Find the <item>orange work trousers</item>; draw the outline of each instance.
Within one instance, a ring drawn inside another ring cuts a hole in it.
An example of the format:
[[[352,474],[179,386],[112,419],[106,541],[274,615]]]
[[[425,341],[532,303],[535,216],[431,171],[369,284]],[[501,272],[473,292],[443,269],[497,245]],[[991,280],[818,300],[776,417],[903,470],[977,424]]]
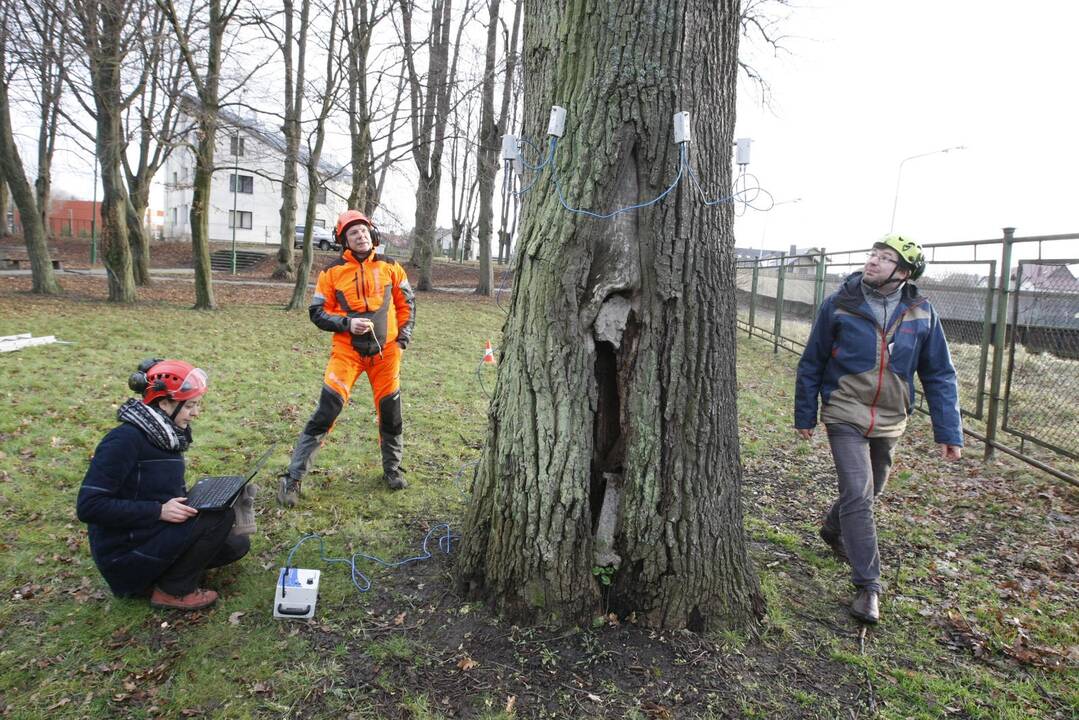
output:
[[[390,342],[383,349],[382,354],[367,357],[359,355],[354,349],[334,346],[324,374],[324,385],[342,398],[342,407],[348,403],[352,389],[361,374],[366,373],[372,389],[374,404],[379,417],[380,429],[382,425],[382,401],[397,392],[400,386],[400,366],[402,350],[396,342]]]

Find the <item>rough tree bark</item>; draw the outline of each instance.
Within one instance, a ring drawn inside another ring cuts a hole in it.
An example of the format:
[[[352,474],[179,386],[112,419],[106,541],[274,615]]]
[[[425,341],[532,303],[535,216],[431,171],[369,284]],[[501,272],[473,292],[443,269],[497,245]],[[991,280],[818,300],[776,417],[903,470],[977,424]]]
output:
[[[606,608],[656,626],[700,631],[746,627],[763,613],[763,602],[744,539],[735,391],[735,324],[733,214],[730,206],[705,207],[686,182],[656,205],[600,221],[563,210],[550,183],[543,181],[527,196],[511,308],[505,326],[487,439],[475,479],[458,566],[459,582],[470,595],[485,598],[512,620],[581,624]],[[568,108],[567,130],[554,164],[569,204],[604,211],[656,198],[677,174],[680,153],[672,141],[672,114],[683,108],[699,119],[693,142],[696,172],[719,196],[730,183],[730,150],[734,124],[738,10],[737,0],[641,0],[630,4],[559,0],[525,7],[526,136],[541,138],[552,103]],[[594,567],[613,578],[606,592],[595,580]]]

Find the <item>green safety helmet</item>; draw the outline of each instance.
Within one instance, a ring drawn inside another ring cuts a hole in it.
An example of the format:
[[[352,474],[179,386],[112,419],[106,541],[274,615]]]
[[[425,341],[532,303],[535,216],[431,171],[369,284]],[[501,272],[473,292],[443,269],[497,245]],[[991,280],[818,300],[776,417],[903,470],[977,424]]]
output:
[[[926,268],[925,257],[921,247],[916,241],[898,234],[887,234],[874,244],[874,248],[888,248],[894,250],[899,256],[899,267],[910,272],[909,280],[916,280],[921,277]]]

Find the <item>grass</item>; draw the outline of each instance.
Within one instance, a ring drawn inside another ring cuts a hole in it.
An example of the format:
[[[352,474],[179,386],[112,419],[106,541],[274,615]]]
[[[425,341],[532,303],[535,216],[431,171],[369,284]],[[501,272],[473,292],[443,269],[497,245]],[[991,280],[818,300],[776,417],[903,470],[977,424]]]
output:
[[[212,383],[188,458],[191,475],[236,471],[276,440],[278,450],[259,481],[262,488],[284,466],[292,441],[315,405],[330,340],[305,318],[265,303],[200,314],[173,303],[149,302],[127,308],[73,298],[53,300],[0,292],[0,336],[30,330],[72,341],[0,357],[0,569],[6,601],[0,604],[0,717],[291,717],[304,711],[317,689],[317,716],[377,718],[385,706],[351,688],[349,645],[362,647],[363,662],[381,665],[379,684],[401,718],[444,718],[444,704],[434,691],[409,685],[393,668],[427,665],[436,649],[407,634],[368,634],[372,596],[356,593],[341,566],[325,566],[314,633],[270,618],[274,574],[300,535],[322,533],[330,556],[362,551],[390,559],[412,555],[431,523],[459,520],[486,425],[487,398],[474,376],[487,338],[497,346],[503,314],[490,302],[443,295],[421,295],[417,332],[402,369],[409,491],[392,494],[381,485],[374,410],[362,381],[320,455],[300,508],[283,512],[266,490],[256,501],[259,527],[250,557],[212,579],[224,596],[215,610],[191,616],[151,611],[144,602],[112,599],[94,568],[73,503],[89,457],[128,392],[125,379],[146,356],[179,356],[208,369]],[[1024,650],[1034,654],[1079,647],[1077,576],[1057,571],[1061,549],[1074,546],[1075,494],[1010,462],[944,468],[927,454],[926,421],[914,420],[879,515],[886,574],[885,622],[860,641],[845,612],[847,573],[816,540],[817,520],[831,498],[831,469],[825,441],[795,442],[789,425],[794,358],[759,340],[740,339],[738,347],[747,533],[768,605],[768,623],[759,638],[729,632],[713,639],[732,657],[766,650],[786,658],[799,672],[789,678],[764,671],[738,679],[737,692],[699,715],[721,717],[739,707],[746,717],[846,717],[846,701],[812,680],[830,662],[871,693],[882,717],[1067,717],[1079,712],[1074,660],[1055,670],[1015,658]],[[478,717],[509,718],[506,693],[497,687],[477,694]],[[593,669],[610,663],[590,631],[575,641]],[[569,663],[568,655],[528,642],[543,673]],[[617,677],[604,692],[627,717],[648,717],[634,697],[617,696]],[[297,557],[317,567],[317,543],[307,543]],[[366,567],[377,589],[391,572]],[[486,388],[493,387],[494,371],[484,368]],[[317,646],[318,637],[348,639]]]

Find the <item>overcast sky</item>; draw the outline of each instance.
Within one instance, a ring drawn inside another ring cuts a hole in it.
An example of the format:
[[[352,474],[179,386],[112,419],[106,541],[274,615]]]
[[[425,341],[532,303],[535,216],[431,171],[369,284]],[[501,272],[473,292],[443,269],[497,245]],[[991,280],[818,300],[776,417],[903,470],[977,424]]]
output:
[[[782,25],[784,51],[773,57],[761,44],[743,44],[743,53],[766,78],[771,88],[770,107],[761,107],[760,92],[741,79],[737,135],[754,138],[750,170],[777,203],[770,212],[747,211],[735,221],[738,245],[784,250],[793,245],[837,250],[863,248],[889,229],[902,159],[958,145],[967,149],[911,159],[903,167],[894,228],[926,243],[999,237],[1003,226],[1015,226],[1021,235],[1079,232],[1079,55],[1076,45],[1079,3],[1069,0],[791,0],[797,4]],[[63,154],[58,158],[56,186],[89,197],[92,157]],[[412,190],[405,185],[388,197],[405,223],[411,223]],[[1049,252],[1079,258],[1079,248],[1057,243]],[[329,149],[343,157],[348,150]]]
[[[1015,226],[1019,235],[1079,233],[1079,48],[1079,3],[1068,0],[902,0],[820,0],[794,9],[784,24],[786,53],[774,59],[752,56],[772,87],[772,108],[760,108],[759,94],[742,82],[736,135],[754,138],[751,170],[778,203],[770,213],[748,212],[735,222],[739,245],[786,250],[792,244],[840,249],[863,248],[889,230],[900,164],[904,158],[958,145],[968,149],[908,160],[903,167],[894,228],[927,243],[1000,237],[1002,226]],[[1079,258],[1079,242],[1054,248]]]

